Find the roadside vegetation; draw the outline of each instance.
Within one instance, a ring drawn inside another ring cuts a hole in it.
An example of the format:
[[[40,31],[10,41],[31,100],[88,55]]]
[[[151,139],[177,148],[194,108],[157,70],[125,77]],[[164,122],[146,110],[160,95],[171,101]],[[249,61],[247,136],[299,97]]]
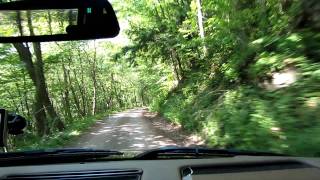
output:
[[[109,113],[103,113],[92,116],[91,114],[90,116],[77,118],[77,120],[70,123],[65,127],[64,131],[52,133],[49,135],[42,137],[36,136],[32,134],[28,134],[10,139],[11,141],[10,145],[11,145],[10,149],[16,151],[25,151],[39,149],[62,148],[63,148],[67,145],[71,145],[75,141],[76,141],[79,136],[89,130],[89,128],[93,126],[98,120],[102,120],[107,117]]]
[[[127,33],[134,44],[126,50],[124,54],[130,54],[129,59],[140,71],[143,84],[152,110],[159,112],[172,122],[182,125],[189,132],[198,133],[205,137],[209,146],[223,148],[232,148],[278,152],[304,156],[319,156],[320,113],[320,59],[320,33],[320,15],[318,10],[320,3],[316,0],[224,0],[154,1],[144,0],[135,2],[131,9],[130,27]]]
[[[158,112],[170,121],[180,125],[189,132],[199,134],[205,138],[209,146],[217,148],[233,148],[251,150],[270,151],[305,156],[320,156],[320,88],[320,4],[317,0],[166,0],[160,1],[146,0],[111,1],[117,10],[120,21],[127,26],[123,33],[130,39],[124,44],[117,45],[115,41],[94,41],[0,45],[0,83],[0,105],[25,116],[30,120],[26,135],[12,138],[12,146],[18,149],[25,148],[55,147],[68,141],[73,132],[82,132],[92,123],[95,116],[120,109],[142,106],[149,106],[152,111]],[[33,146],[28,141],[43,142]],[[31,31],[30,27],[23,31]],[[35,16],[32,21],[37,21]]]

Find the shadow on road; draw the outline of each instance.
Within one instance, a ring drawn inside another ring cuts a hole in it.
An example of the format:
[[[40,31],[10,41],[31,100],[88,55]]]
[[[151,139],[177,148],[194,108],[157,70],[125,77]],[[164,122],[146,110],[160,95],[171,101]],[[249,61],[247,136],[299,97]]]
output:
[[[126,151],[139,151],[149,149],[157,148],[171,145],[175,146],[178,144],[168,137],[165,137],[165,135],[159,133],[148,119],[143,116],[146,110],[142,109],[137,109],[115,114],[110,116],[106,120],[98,121],[93,128],[86,133],[79,137],[79,139],[70,146],[73,148],[85,148],[104,149],[108,149]]]

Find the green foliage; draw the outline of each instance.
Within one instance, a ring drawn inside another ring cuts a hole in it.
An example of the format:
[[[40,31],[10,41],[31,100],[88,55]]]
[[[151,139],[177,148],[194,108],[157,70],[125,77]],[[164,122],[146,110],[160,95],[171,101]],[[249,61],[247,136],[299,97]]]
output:
[[[156,2],[146,0],[143,8],[128,1],[135,13],[129,15],[134,16],[138,14],[138,22],[128,18],[131,27],[128,33],[134,45],[134,57],[136,65],[141,71],[140,76],[148,86],[149,104],[154,111],[158,111],[170,121],[179,124],[188,131],[202,134],[207,140],[208,145],[215,147],[232,148],[278,152],[304,156],[319,156],[320,151],[318,147],[319,139],[316,134],[320,134],[319,113],[320,104],[319,100],[320,38],[316,21],[320,16],[315,10],[319,3],[315,1],[311,1],[245,0],[203,0],[201,4],[204,18],[205,38],[201,39],[199,35],[198,8],[195,0],[187,2],[183,5],[169,0]],[[290,84],[282,85],[275,84],[277,76],[284,75],[288,71],[296,75],[294,79]],[[174,13],[182,7],[189,7],[178,15]],[[160,73],[167,70],[167,74]]]
[[[57,133],[44,137],[39,137],[31,133],[32,134],[27,134],[20,137],[14,137],[13,142],[14,140],[14,145],[11,150],[17,151],[36,150],[38,149],[63,148],[67,145],[69,145],[80,135],[84,132],[86,131],[98,120],[105,118],[109,113],[103,113],[93,116],[89,116],[87,117],[74,119],[73,121],[68,123],[66,128],[64,132],[61,132]]]
[[[28,122],[25,136],[18,140],[10,141],[10,145],[16,149],[32,148],[34,149],[59,146],[66,143],[72,136],[72,131],[81,131],[91,125],[94,120],[92,116],[115,110],[130,108],[142,105],[138,74],[127,61],[115,61],[114,55],[120,51],[121,47],[109,42],[82,41],[84,42],[68,42],[48,43],[42,44],[42,53],[43,57],[45,82],[47,87],[43,90],[48,91],[52,105],[66,128],[63,132],[59,132],[55,125],[55,119],[51,119],[47,114],[48,125],[49,129],[46,133],[47,137],[38,137],[37,130],[37,122],[34,116],[41,111],[48,111],[46,106],[40,109],[35,108],[37,90],[26,68],[26,63],[21,60],[12,45],[1,45],[0,49],[3,53],[1,54],[0,71],[0,81],[2,85],[0,88],[0,107],[10,110],[27,118]],[[33,59],[33,67],[36,60]],[[76,121],[80,119],[83,123]]]
[[[119,17],[130,26],[124,31],[131,40],[127,46],[117,46],[108,42],[74,42],[43,45],[43,52],[48,90],[54,106],[69,129],[63,133],[55,133],[50,136],[49,147],[61,145],[68,141],[74,131],[81,131],[94,121],[87,118],[90,114],[101,113],[115,109],[137,106],[149,106],[151,110],[160,112],[170,121],[179,124],[187,131],[203,135],[209,146],[221,148],[232,148],[278,152],[304,156],[320,156],[318,135],[320,131],[320,95],[319,91],[320,77],[320,44],[319,23],[320,15],[317,10],[320,5],[317,0],[223,0],[156,0],[125,0],[113,2],[119,10]],[[31,80],[25,72],[25,67],[10,46],[2,45],[0,49],[0,67],[9,71],[1,71],[1,105],[15,110],[30,117],[34,115],[33,108],[35,91]],[[34,134],[35,124],[33,120],[28,130],[29,142],[26,138],[24,144],[17,140],[17,148],[42,147],[46,145],[39,143],[25,144],[38,140]],[[204,30],[204,36],[199,34],[202,26]],[[82,119],[79,123],[75,123],[78,118]],[[199,18],[203,20],[202,25]]]

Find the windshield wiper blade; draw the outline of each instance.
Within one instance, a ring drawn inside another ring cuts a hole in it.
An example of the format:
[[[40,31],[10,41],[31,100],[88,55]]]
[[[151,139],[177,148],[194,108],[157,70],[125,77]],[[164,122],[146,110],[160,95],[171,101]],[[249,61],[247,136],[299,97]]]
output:
[[[135,159],[144,160],[160,159],[173,158],[179,158],[183,157],[190,158],[197,158],[214,157],[212,156],[219,157],[231,157],[243,155],[250,156],[286,156],[284,155],[275,153],[267,152],[244,151],[237,150],[219,149],[202,148],[194,147],[193,147],[164,147],[166,148],[162,148],[150,150],[140,154],[135,157]]]
[[[15,160],[28,159],[26,160],[33,159],[47,159],[57,158],[78,159],[86,159],[101,158],[110,156],[115,155],[123,155],[123,153],[118,151],[108,150],[83,149],[49,149],[47,150],[26,151],[22,152],[4,153],[0,153],[0,161],[7,160]]]

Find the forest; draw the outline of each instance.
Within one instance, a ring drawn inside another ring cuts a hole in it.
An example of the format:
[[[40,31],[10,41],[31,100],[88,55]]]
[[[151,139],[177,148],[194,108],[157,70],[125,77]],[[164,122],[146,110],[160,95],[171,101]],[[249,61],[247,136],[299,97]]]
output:
[[[316,0],[121,0],[110,1],[116,10],[122,29],[121,37],[116,40],[101,40],[65,42],[0,44],[0,106],[27,117],[29,121],[25,134],[10,138],[10,148],[20,150],[62,146],[94,123],[95,120],[109,113],[135,107],[148,107],[152,111],[157,112],[171,122],[180,125],[186,132],[198,134],[204,138],[208,147],[269,151],[300,156],[320,156],[320,60],[320,2]],[[70,18],[67,14],[46,14],[47,18],[41,19],[27,12],[23,14],[14,14],[9,18],[15,22],[10,24],[10,29],[0,25],[0,35],[8,33],[34,33],[57,30],[64,27],[63,20]],[[59,22],[52,22],[52,17],[62,17]],[[46,26],[34,29],[33,25]]]

